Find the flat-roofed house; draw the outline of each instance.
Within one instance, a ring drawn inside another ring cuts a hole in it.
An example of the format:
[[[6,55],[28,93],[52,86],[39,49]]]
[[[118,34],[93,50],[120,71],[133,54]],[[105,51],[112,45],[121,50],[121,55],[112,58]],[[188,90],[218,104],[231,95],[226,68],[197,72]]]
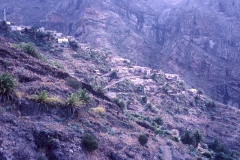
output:
[[[46,28],[42,27],[37,30],[37,31],[45,33],[45,29]]]
[[[69,42],[67,38],[63,37],[65,38],[58,38],[58,42],[59,44],[64,43],[68,43]]]
[[[60,38],[61,38],[63,34],[59,32],[60,33],[56,32],[55,35],[55,37]]]
[[[72,36],[67,36],[65,37],[69,40],[67,41],[75,41],[75,38]]]
[[[21,26],[12,25],[14,26],[10,26],[12,31],[21,31],[22,30]]]

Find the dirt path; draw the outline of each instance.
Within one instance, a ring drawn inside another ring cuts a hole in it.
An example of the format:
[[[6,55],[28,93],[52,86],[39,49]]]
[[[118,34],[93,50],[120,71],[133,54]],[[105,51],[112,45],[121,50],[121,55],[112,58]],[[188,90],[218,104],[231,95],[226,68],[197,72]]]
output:
[[[163,146],[164,151],[163,155],[163,159],[166,160],[172,160],[172,151],[171,151],[169,146]]]
[[[127,79],[140,78],[139,76],[132,76],[128,77],[123,77],[118,80],[111,83],[104,87],[104,89],[107,89],[118,83],[123,81]]]

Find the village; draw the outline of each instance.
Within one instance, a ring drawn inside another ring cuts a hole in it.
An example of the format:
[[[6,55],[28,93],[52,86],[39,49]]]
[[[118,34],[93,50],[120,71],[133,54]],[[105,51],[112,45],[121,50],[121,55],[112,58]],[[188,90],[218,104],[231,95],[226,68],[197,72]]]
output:
[[[66,36],[62,33],[58,32],[55,30],[47,30],[43,27],[39,28],[38,27],[37,31],[40,32],[47,34],[49,34],[56,40],[58,44],[67,43],[74,41],[75,41],[75,38],[72,36]],[[21,33],[21,32],[25,30],[29,30],[33,28],[32,26],[20,25],[15,25],[15,24],[8,21],[7,20],[6,11],[4,8],[4,17],[3,21],[0,20],[0,22],[5,22],[9,27],[10,27],[11,31],[17,31]],[[87,45],[85,44],[79,44],[82,49],[86,49],[87,47]]]
[[[111,63],[115,66],[117,66],[117,68],[112,68],[111,71],[115,71],[122,77],[126,77],[119,81],[122,81],[127,78],[129,78],[134,84],[138,85],[142,85],[145,83],[150,84],[148,85],[153,87],[147,87],[146,90],[148,91],[157,92],[159,88],[156,86],[154,86],[155,82],[152,79],[146,80],[141,79],[144,78],[141,76],[149,77],[154,74],[162,76],[163,75],[166,80],[171,81],[177,81],[180,79],[178,75],[174,74],[166,74],[161,71],[150,69],[152,68],[137,66],[138,65],[133,65],[130,60],[119,57],[111,57]],[[56,43],[61,44],[67,44],[74,41],[78,43],[79,47],[83,50],[88,51],[92,51],[96,52],[99,50],[93,49],[88,45],[84,43],[80,43],[76,41],[75,37],[71,36],[66,36],[62,33],[55,30],[48,30],[43,27],[41,27],[37,29],[37,32],[41,32],[42,33],[51,35],[54,39]],[[7,22],[6,13],[4,9],[4,20],[9,27],[10,27],[11,31],[22,32],[26,30],[30,30],[34,27],[31,26],[21,25],[15,25],[15,24],[8,21]],[[100,70],[95,70],[95,74],[101,76]]]

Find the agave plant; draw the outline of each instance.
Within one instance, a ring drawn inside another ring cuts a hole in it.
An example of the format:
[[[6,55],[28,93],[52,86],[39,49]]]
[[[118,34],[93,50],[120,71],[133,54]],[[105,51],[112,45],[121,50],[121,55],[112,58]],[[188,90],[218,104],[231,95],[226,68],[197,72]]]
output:
[[[16,88],[18,83],[16,79],[17,78],[14,78],[11,74],[7,73],[5,73],[5,72],[1,74],[0,77],[0,100],[1,100],[5,97],[7,97],[9,100],[9,98],[13,98],[14,89]]]
[[[74,114],[77,107],[78,108],[82,103],[82,102],[79,98],[78,94],[74,93],[70,95],[67,101],[68,102],[68,106],[69,108],[68,112]]]
[[[37,96],[36,100],[41,103],[45,103],[49,97],[49,95],[47,91],[46,90],[42,90],[44,91],[39,92]]]
[[[77,92],[80,102],[81,101],[85,103],[89,103],[91,99],[91,96],[90,98],[89,94],[86,89],[84,89]]]

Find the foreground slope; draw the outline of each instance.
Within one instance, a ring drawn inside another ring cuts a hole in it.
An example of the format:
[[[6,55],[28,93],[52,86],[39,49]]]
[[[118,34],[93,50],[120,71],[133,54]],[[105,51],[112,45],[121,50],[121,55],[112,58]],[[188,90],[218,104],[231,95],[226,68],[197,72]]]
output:
[[[108,159],[129,159],[130,156],[133,159],[153,159],[159,157],[160,152],[163,156],[172,157],[171,152],[166,140],[160,136],[156,136],[153,131],[142,128],[135,123],[129,120],[121,111],[109,98],[94,90],[91,86],[86,83],[81,83],[82,88],[86,88],[91,95],[92,99],[87,105],[83,105],[73,114],[69,114],[67,105],[58,100],[53,103],[39,103],[30,97],[44,90],[48,91],[49,95],[59,97],[56,99],[66,99],[75,90],[66,84],[70,77],[69,74],[33,58],[25,53],[18,51],[10,46],[6,41],[1,38],[0,49],[0,71],[10,73],[17,77],[20,85],[16,91],[17,98],[13,101],[5,101],[1,102],[1,114],[0,121],[1,125],[0,142],[0,160],[17,159],[22,159],[26,160],[33,159],[67,160]],[[92,134],[98,141],[99,145],[99,149],[92,153],[88,153],[82,145],[81,140],[86,133]],[[148,147],[141,146],[137,139],[140,133],[146,134],[149,138]],[[100,114],[91,109],[101,105],[106,110],[105,113]],[[181,157],[191,157],[186,154]],[[158,150],[162,147],[167,150]],[[189,148],[185,147],[186,151]]]
[[[161,71],[135,65],[128,60],[113,56],[103,49],[97,50],[90,47],[85,47],[74,50],[67,44],[60,45],[50,41],[45,41],[51,45],[49,50],[44,50],[40,45],[39,50],[43,54],[41,59],[34,58],[18,50],[19,41],[32,32],[23,32],[19,34],[5,34],[9,35],[16,35],[12,40],[10,36],[6,36],[4,41],[1,37],[0,50],[0,71],[10,73],[18,78],[19,86],[16,92],[17,97],[15,101],[1,103],[1,146],[0,159],[37,159],[42,156],[46,159],[74,159],[111,159],[115,160],[122,159],[189,159],[204,158],[204,153],[209,153],[213,158],[222,153],[236,159],[240,147],[239,143],[239,110],[216,102],[203,95],[199,95],[196,90],[190,87],[177,75],[167,74]],[[87,89],[91,96],[92,102],[85,104],[79,104],[75,113],[69,112],[69,104],[65,102],[73,92],[81,88]],[[180,136],[184,134],[187,129],[193,131],[198,128],[203,134],[205,138],[200,145],[185,145],[180,142]],[[80,141],[87,132],[91,134],[99,141],[99,149],[91,153],[87,152]],[[51,102],[36,101],[35,96],[45,90],[53,97]],[[207,149],[215,138],[225,145],[220,145],[220,153]],[[145,134],[148,138],[148,144],[142,147],[138,141],[139,134]],[[122,101],[124,105],[120,103],[114,104],[113,99]],[[95,107],[100,107],[106,109],[100,112]],[[21,152],[24,146],[26,152]],[[228,148],[234,150],[233,154]]]

